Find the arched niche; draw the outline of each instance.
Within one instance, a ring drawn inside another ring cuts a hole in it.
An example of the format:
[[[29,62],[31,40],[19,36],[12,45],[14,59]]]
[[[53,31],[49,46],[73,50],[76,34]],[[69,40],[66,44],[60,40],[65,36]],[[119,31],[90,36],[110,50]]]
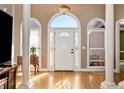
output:
[[[90,30],[94,30],[105,29],[105,24],[104,20],[99,18],[94,18],[96,19],[92,19],[91,22],[90,20],[87,26],[87,29]]]
[[[87,26],[87,34],[88,32],[87,36],[88,34],[87,39],[87,66],[88,68],[103,69],[105,65],[105,24],[104,20],[99,18],[94,18],[96,19],[92,19],[91,22],[90,20]]]

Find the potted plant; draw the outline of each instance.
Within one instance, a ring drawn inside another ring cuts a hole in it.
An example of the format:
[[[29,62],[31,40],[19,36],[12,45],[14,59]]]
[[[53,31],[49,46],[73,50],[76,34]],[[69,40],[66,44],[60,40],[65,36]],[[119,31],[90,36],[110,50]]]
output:
[[[32,55],[36,55],[36,47],[32,46],[30,49],[31,56]]]

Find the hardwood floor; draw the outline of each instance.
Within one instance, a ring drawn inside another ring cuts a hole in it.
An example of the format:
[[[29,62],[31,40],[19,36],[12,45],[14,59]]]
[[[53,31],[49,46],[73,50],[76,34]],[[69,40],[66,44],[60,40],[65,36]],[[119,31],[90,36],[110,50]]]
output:
[[[38,72],[37,74],[31,73],[30,72],[31,76],[30,74],[30,79],[33,83],[35,88],[38,89],[98,89],[100,88],[100,84],[104,79],[105,75],[104,72]],[[124,79],[124,74],[120,73],[122,74],[115,74],[115,82],[117,83]],[[21,82],[22,81],[22,77],[21,73],[18,73],[17,76],[17,88],[18,86]]]

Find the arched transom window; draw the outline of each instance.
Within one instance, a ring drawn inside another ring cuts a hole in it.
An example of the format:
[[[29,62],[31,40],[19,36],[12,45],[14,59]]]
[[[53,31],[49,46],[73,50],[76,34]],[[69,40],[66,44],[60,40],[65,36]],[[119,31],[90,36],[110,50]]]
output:
[[[77,22],[72,16],[68,15],[60,15],[56,17],[55,17],[50,24],[50,27],[53,28],[78,28],[79,27]]]

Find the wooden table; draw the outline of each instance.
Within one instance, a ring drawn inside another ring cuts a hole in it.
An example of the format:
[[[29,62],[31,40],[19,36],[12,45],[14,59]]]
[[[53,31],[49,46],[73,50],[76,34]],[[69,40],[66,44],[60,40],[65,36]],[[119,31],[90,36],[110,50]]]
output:
[[[40,71],[38,70],[39,68],[39,61],[38,56],[32,55],[34,56],[30,56],[30,64],[34,66],[35,70],[35,75],[36,73],[36,72]],[[18,56],[17,59],[17,65],[19,68],[20,64],[22,67],[22,56]]]
[[[34,66],[35,70],[35,75],[36,73],[36,72],[40,71],[38,70],[39,68],[39,61],[38,56],[31,56],[30,59],[30,64]]]

